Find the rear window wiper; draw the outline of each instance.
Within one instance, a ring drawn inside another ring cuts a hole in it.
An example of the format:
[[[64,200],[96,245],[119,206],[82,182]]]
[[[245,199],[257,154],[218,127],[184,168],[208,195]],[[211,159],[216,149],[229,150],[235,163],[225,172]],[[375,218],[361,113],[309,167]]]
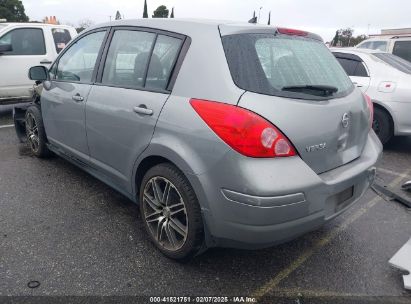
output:
[[[313,95],[328,96],[332,95],[337,92],[338,92],[338,88],[334,87],[335,86],[321,85],[297,85],[293,86],[285,86],[280,90],[285,91],[300,92]]]

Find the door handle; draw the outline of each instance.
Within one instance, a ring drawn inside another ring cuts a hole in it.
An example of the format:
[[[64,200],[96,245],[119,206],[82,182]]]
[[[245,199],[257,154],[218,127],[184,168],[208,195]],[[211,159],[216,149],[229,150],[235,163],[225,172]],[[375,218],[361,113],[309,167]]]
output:
[[[152,116],[154,112],[153,111],[152,109],[148,109],[145,105],[141,105],[137,107],[135,107],[134,106],[133,111],[138,114]]]
[[[72,99],[76,102],[82,102],[84,101],[84,97],[83,97],[79,94],[75,94],[77,95],[72,96]]]
[[[39,63],[42,64],[52,64],[52,61],[47,60],[43,60]]]
[[[363,87],[363,86],[357,83],[358,82],[353,82],[354,85],[360,88]]]

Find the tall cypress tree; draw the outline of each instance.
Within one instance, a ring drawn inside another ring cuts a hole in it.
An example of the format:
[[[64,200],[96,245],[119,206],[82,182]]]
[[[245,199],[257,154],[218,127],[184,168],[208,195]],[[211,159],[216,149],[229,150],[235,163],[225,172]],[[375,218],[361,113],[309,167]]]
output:
[[[332,41],[332,46],[337,46],[339,41],[339,32],[337,29],[335,36]]]
[[[143,19],[144,18],[148,18],[147,2],[147,1],[148,0],[145,0],[144,5]]]
[[[170,17],[170,18],[174,18],[174,8],[173,6],[172,11]]]
[[[268,25],[271,25],[271,10],[269,13]]]

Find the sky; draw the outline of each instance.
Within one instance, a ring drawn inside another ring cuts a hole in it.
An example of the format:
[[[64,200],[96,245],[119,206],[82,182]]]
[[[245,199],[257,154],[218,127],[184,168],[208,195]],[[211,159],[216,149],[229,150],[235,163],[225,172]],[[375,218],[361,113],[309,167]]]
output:
[[[346,0],[342,1],[324,0],[148,0],[149,17],[158,5],[165,5],[171,10],[174,6],[176,18],[196,18],[219,19],[239,21],[248,21],[255,10],[257,16],[261,13],[260,23],[267,23],[269,10],[271,13],[271,25],[307,30],[321,35],[325,41],[330,41],[334,36],[337,29],[349,27],[354,28],[354,35],[380,33],[380,29],[411,27],[411,0]],[[23,0],[27,15],[33,20],[41,20],[46,16],[56,16],[60,22],[77,26],[81,20],[89,19],[96,23],[106,22],[115,16],[117,9],[127,19],[141,18],[143,13],[144,0]]]

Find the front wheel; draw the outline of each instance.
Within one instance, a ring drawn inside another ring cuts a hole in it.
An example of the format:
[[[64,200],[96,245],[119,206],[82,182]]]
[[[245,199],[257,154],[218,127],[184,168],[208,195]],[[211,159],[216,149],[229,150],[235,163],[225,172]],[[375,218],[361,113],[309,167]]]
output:
[[[30,149],[34,155],[40,158],[48,157],[51,153],[47,146],[47,140],[42,118],[40,108],[37,106],[30,106],[27,110],[25,116],[25,127],[26,131],[27,143]]]
[[[204,240],[203,224],[200,206],[194,191],[186,177],[174,166],[170,164],[164,163],[153,167],[146,174],[143,179],[140,190],[140,209],[142,218],[146,229],[151,239],[158,249],[164,254],[170,258],[178,260],[183,260],[188,259],[195,255],[200,249]]]

